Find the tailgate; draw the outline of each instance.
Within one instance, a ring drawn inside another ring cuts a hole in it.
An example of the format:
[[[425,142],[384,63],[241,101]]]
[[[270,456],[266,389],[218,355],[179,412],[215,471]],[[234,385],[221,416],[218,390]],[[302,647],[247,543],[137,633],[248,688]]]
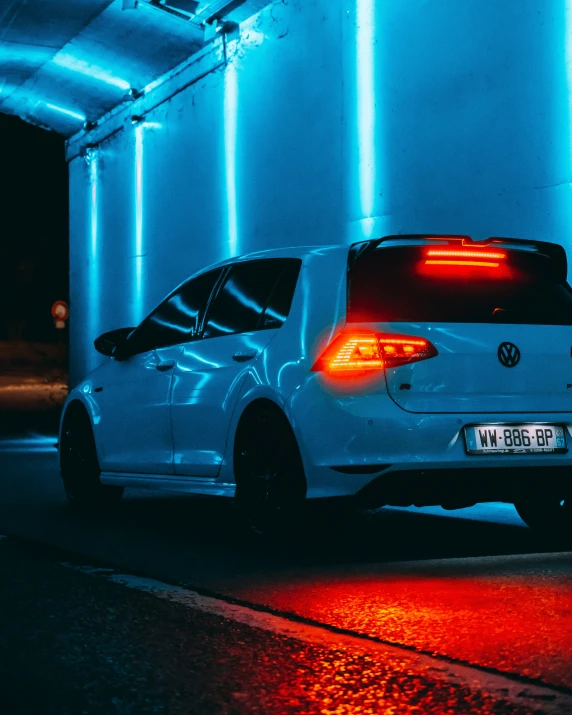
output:
[[[572,381],[571,330],[569,326],[475,325],[449,324],[434,326],[403,324],[383,326],[382,332],[396,332],[424,337],[434,344],[439,354],[434,358],[386,370],[387,389],[393,400],[405,410],[413,412],[442,413],[523,412],[572,412]]]

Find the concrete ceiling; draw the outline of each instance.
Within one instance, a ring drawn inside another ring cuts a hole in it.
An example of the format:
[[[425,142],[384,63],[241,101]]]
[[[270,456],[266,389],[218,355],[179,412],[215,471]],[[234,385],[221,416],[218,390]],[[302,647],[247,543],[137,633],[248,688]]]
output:
[[[39,126],[70,136],[81,129],[85,122],[93,122],[122,102],[129,101],[130,88],[139,91],[198,51],[205,41],[205,26],[214,20],[239,22],[268,4],[268,0],[215,0],[199,2],[190,0],[154,0],[0,0],[0,113],[13,114]]]

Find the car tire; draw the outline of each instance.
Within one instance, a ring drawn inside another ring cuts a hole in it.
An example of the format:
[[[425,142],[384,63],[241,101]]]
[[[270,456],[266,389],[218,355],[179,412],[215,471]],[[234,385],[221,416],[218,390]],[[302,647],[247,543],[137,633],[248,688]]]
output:
[[[514,502],[514,506],[522,520],[531,528],[540,533],[568,538],[572,537],[572,495],[570,487],[566,488],[561,484],[528,485]]]
[[[96,510],[116,504],[121,498],[124,491],[123,487],[100,484],[100,472],[95,441],[89,417],[83,407],[71,407],[66,413],[63,420],[60,441],[60,468],[65,492],[70,504],[75,508],[81,510]]]
[[[306,480],[301,456],[295,436],[285,416],[276,408],[265,406],[257,409],[241,422],[237,431],[234,453],[234,465],[236,485],[236,501],[240,511],[242,521],[248,532],[256,537],[271,536],[275,538],[288,535],[298,520],[306,495]]]

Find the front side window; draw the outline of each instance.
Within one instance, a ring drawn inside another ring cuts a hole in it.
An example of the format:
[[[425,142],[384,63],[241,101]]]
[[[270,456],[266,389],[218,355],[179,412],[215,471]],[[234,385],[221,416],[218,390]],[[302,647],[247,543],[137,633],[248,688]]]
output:
[[[199,337],[200,325],[210,296],[221,274],[221,268],[200,275],[184,284],[173,293],[148,316],[132,334],[128,340],[127,349],[132,354],[140,353],[159,348],[191,341]]]
[[[300,261],[294,261],[298,265],[294,276],[292,268],[293,260],[287,259],[267,259],[233,264],[224,284],[210,306],[205,324],[204,337],[208,338],[280,327],[288,314],[299,269]]]

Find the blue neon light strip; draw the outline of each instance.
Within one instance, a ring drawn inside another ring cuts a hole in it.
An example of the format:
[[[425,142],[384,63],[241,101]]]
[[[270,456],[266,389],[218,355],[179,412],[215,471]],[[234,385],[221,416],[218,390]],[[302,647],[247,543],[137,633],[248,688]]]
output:
[[[68,109],[51,103],[45,103],[45,106],[50,109],[70,118],[83,122],[86,118],[84,114],[74,111]]]
[[[357,53],[356,57],[357,107],[358,161],[359,191],[360,207],[363,218],[369,218],[373,216],[375,209],[376,172],[375,151],[376,140],[375,135],[375,0],[356,0],[356,21],[357,25],[356,36]]]
[[[94,262],[97,257],[97,242],[98,226],[97,203],[97,159],[92,155],[90,159],[90,200],[91,228],[90,232],[91,240],[91,257]]]
[[[134,318],[136,325],[142,318],[143,258],[143,136],[144,128],[142,124],[138,124],[135,129],[135,257],[134,290],[133,302],[134,306]]]
[[[92,152],[89,156],[89,197],[90,243],[89,284],[88,307],[90,319],[89,323],[90,340],[94,340],[99,333],[100,295],[98,263],[98,191],[97,168],[97,158]]]
[[[236,175],[237,124],[238,110],[238,73],[234,64],[230,63],[226,66],[225,83],[224,112],[225,173],[226,179],[227,238],[228,242],[228,257],[236,256],[238,249],[238,229]]]
[[[130,88],[129,82],[115,75],[110,72],[87,61],[78,58],[68,53],[60,52],[54,57],[53,62],[58,66],[94,80],[100,81],[110,86],[113,86],[127,92]]]

